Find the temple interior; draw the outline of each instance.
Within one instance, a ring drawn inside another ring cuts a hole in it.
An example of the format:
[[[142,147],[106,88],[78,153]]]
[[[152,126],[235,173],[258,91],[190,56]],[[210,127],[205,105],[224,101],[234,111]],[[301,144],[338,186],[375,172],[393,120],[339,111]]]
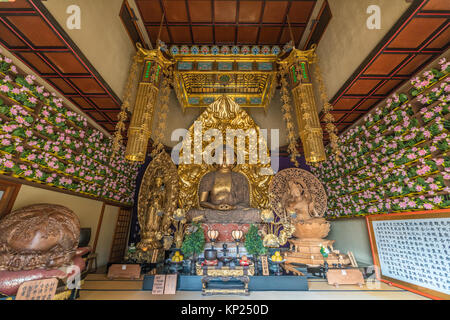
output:
[[[450,296],[450,169],[449,144],[450,1],[444,0],[18,0],[0,2],[0,300],[448,300]]]

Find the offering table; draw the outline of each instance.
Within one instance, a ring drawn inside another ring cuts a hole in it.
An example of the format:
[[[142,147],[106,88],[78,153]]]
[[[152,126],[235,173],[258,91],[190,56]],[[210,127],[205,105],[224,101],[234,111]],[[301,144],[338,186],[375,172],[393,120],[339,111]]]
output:
[[[253,276],[256,268],[252,262],[249,266],[204,266],[200,263],[196,263],[196,269],[197,275],[202,276],[202,295],[234,294],[241,295],[249,295],[249,291],[248,287],[250,279],[249,276]]]

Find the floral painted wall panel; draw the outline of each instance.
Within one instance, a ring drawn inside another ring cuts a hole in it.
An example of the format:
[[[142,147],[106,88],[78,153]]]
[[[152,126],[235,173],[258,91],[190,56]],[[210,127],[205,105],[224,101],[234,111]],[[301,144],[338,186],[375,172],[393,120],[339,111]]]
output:
[[[450,126],[450,117],[448,103],[450,96],[449,74],[450,70],[450,63],[443,59],[439,63],[439,68],[427,71],[422,76],[411,79],[412,88],[409,92],[396,94],[386,101],[385,107],[377,107],[363,119],[363,123],[340,136],[341,149],[344,155],[342,162],[336,162],[333,155],[329,152],[328,161],[323,163],[312,169],[313,173],[320,178],[325,185],[329,198],[328,217],[333,218],[408,211],[440,209],[450,207],[450,159],[448,155],[450,140],[449,132]]]
[[[24,75],[12,64],[10,59],[0,55],[0,173],[67,190],[124,204],[132,204],[138,166],[124,161],[124,149],[111,159],[112,140],[101,132],[89,126],[86,118],[66,108],[56,94],[47,92],[43,87],[34,84],[35,77],[31,75]]]

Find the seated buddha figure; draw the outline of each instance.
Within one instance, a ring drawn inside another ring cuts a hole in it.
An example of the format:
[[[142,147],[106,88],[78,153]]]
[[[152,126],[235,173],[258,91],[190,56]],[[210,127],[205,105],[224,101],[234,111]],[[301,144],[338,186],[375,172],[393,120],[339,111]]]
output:
[[[209,223],[255,223],[260,222],[260,210],[250,207],[250,193],[248,180],[243,174],[232,171],[234,164],[228,164],[226,160],[226,151],[224,147],[223,156],[221,163],[216,165],[216,170],[210,172],[204,175],[200,181],[198,192],[200,209],[192,209],[187,213],[190,220],[203,217],[202,221]]]

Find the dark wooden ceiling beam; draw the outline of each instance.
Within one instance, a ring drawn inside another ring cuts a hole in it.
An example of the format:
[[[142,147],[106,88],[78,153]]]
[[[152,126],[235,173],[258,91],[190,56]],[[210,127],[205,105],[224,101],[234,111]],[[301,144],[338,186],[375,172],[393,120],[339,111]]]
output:
[[[236,5],[235,25],[235,39],[234,44],[237,45],[238,43],[238,36],[239,22],[239,18],[240,2],[241,1],[237,0]]]
[[[334,109],[336,110],[332,110],[329,112],[333,114],[340,113],[352,113],[350,112],[357,114],[364,114],[368,112],[370,110],[353,110],[353,111],[350,109],[344,110]]]
[[[341,124],[348,125],[350,125],[354,123],[353,121],[343,121],[345,122],[341,122]],[[326,125],[326,122],[321,121],[320,123],[324,125]]]
[[[342,98],[349,99],[362,99],[368,96],[366,95],[348,94],[346,94],[342,96]],[[377,99],[384,99],[388,97],[388,95],[378,95],[374,94],[373,93],[372,98]]]
[[[364,75],[360,77],[360,79],[369,80],[383,80],[387,79],[392,80],[409,80],[411,76],[409,75],[391,75],[393,76],[385,75]]]
[[[281,38],[283,34],[285,27],[287,23],[287,20],[290,9],[292,4],[292,0],[289,0],[288,4],[286,8],[285,16],[283,20],[282,26],[280,30],[280,32],[277,39],[277,43],[280,44]],[[292,24],[291,25],[292,27]]]
[[[434,54],[439,53],[442,51],[439,49],[423,49],[423,50],[412,48],[388,48],[384,50],[385,55],[386,54],[415,54],[419,53],[426,54]]]
[[[2,39],[0,43],[4,46],[28,67],[36,72],[36,74],[53,86],[55,91],[70,99],[72,103],[83,111],[98,112],[104,120],[106,124],[101,126],[107,131],[115,126],[115,121],[110,118],[113,113],[108,115],[103,111],[119,110],[120,100],[83,54],[41,2],[37,0],[27,0],[31,7],[26,9],[18,8],[12,8],[18,4],[10,3],[11,8],[1,8],[0,13],[1,23],[9,32],[20,40],[24,45],[20,46],[11,46]],[[54,46],[40,46],[33,44],[34,38],[30,39],[20,25],[16,25],[7,17],[32,17],[39,18],[43,25],[45,25],[44,30],[39,30],[39,32],[47,32],[53,35],[60,41],[62,45]],[[86,69],[88,73],[64,73],[54,62],[51,57],[45,54],[51,52],[55,52],[69,54],[81,64]],[[101,89],[103,93],[88,95],[80,89],[69,79],[92,79]],[[26,53],[31,54],[40,59],[47,69],[47,73],[41,73],[37,67],[28,58]],[[89,99],[92,98],[105,98],[110,99],[112,103],[109,108],[103,109],[97,106],[94,102]],[[85,109],[71,98],[83,98],[86,102]],[[68,89],[63,91],[59,86],[55,84],[56,79],[60,79]],[[65,93],[68,90],[75,92],[69,98]],[[7,35],[0,34],[1,39]],[[89,116],[93,121],[97,122],[93,117]]]
[[[63,52],[70,53],[71,51],[65,47],[36,47],[33,49],[26,47],[9,47],[8,50],[12,52],[44,52],[42,53],[51,52]]]
[[[213,43],[216,44],[215,31],[215,14],[214,10],[215,10],[214,4],[214,0],[211,0],[211,14],[212,24],[211,28],[212,26],[213,39]]]
[[[165,24],[169,38],[170,43],[173,43],[173,39],[169,25],[167,20],[167,16],[164,5],[163,4],[162,0],[159,0],[159,2],[161,9],[163,13],[164,18],[163,25],[165,22]],[[155,39],[155,42],[158,40],[159,39]],[[158,24],[159,27],[162,24]],[[156,46],[159,44],[155,43],[155,44]]]
[[[262,4],[262,7],[259,20],[258,27],[256,42],[256,43],[260,43],[260,35],[263,22],[264,12],[266,4],[266,0],[264,0]]]
[[[86,94],[87,93],[83,94],[83,98],[103,98],[110,97],[106,94],[102,93],[92,93]],[[71,97],[73,98],[75,97],[79,97],[79,95],[74,93],[69,93],[64,95],[67,97]],[[119,111],[120,111],[120,109],[116,109]]]
[[[311,20],[312,14],[317,4],[317,1],[315,1],[313,6],[309,13],[306,23],[307,23]],[[323,4],[323,5],[317,17],[316,18],[320,17],[321,14],[328,4],[325,0]],[[304,31],[299,38],[297,45],[296,43],[296,48],[300,48],[300,45],[302,41]],[[311,25],[311,28],[309,32],[310,32],[311,36],[314,31],[314,27],[315,23],[318,23],[318,21]],[[320,41],[320,40],[321,39],[317,40]],[[292,22],[291,25],[292,27]],[[306,24],[305,27],[306,29]],[[317,42],[316,45],[318,44]]]
[[[17,8],[0,8],[0,16],[39,16],[39,14],[35,12],[35,10],[31,8],[15,9]]]
[[[237,23],[227,22],[191,22],[193,23],[185,22],[170,22],[169,26],[183,26],[187,27],[191,25],[194,26],[210,26],[208,27],[217,26],[256,26],[256,27],[260,25],[270,27],[281,27],[285,25],[282,23],[276,23],[270,22],[272,23],[260,22],[262,23],[256,22],[241,22]],[[145,22],[143,26],[150,27],[155,27],[161,24],[154,22]],[[291,26],[296,27],[306,27],[306,23],[291,23]]]
[[[449,18],[450,16],[450,15],[449,11],[437,10],[439,11],[431,11],[423,10],[417,14],[418,17],[433,18]]]
[[[90,74],[69,74],[65,73],[61,75],[55,74],[42,73],[40,76],[45,79],[60,78],[92,78],[92,75]]]
[[[194,42],[194,39],[192,25],[190,13],[190,9],[189,7],[188,0],[185,0],[186,11],[188,19],[190,32],[192,42]]]
[[[28,0],[28,1],[40,16],[43,20],[52,30],[55,35],[68,47],[75,58],[90,72],[97,82],[102,88],[110,97],[113,100],[119,105],[121,105],[121,100],[115,93],[106,81],[102,77],[90,62],[64,30],[40,0]]]

